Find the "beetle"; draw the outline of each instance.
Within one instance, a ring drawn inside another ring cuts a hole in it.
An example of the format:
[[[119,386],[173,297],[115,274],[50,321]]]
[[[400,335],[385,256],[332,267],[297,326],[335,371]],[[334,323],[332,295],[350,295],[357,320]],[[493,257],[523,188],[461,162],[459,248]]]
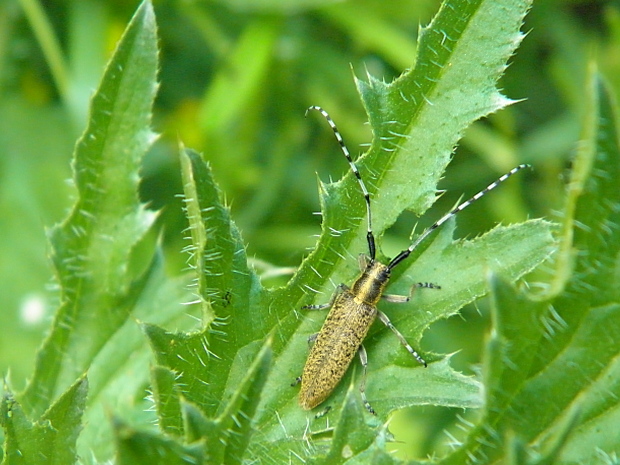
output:
[[[428,364],[409,344],[404,337],[391,322],[386,314],[376,307],[381,299],[396,303],[408,302],[415,288],[422,287],[440,289],[440,286],[430,283],[415,283],[408,296],[394,295],[384,293],[390,279],[391,271],[402,262],[435,230],[451,218],[519,171],[530,166],[526,164],[518,165],[469,199],[461,203],[425,230],[409,247],[398,254],[385,265],[376,259],[376,246],[372,227],[370,195],[338,129],[329,114],[319,106],[310,106],[306,112],[317,111],[327,120],[358,182],[364,197],[367,211],[367,230],[368,256],[360,255],[360,275],[350,287],[341,283],[327,304],[305,306],[304,309],[316,310],[329,308],[330,310],[319,333],[308,338],[312,345],[301,376],[294,384],[300,383],[299,404],[304,409],[309,410],[323,403],[329,396],[343,377],[356,354],[359,354],[363,370],[359,389],[363,403],[370,413],[376,414],[365,394],[365,387],[367,371],[367,354],[362,343],[368,332],[370,327],[377,318],[391,330],[411,355],[425,368]]]

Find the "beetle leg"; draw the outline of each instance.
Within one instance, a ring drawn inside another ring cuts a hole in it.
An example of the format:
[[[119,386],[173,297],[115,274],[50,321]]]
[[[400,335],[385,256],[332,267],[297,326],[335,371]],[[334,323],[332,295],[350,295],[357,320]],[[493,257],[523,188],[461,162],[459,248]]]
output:
[[[382,299],[392,303],[405,303],[409,301],[413,295],[413,294],[417,288],[441,289],[441,286],[433,283],[423,282],[413,284],[411,288],[408,296],[397,295],[391,294],[383,294]]]
[[[418,362],[426,367],[428,365],[425,361],[409,344],[401,333],[394,326],[389,319],[386,314],[379,310],[377,310],[377,315],[380,320],[395,334],[402,344],[407,350]]]
[[[374,410],[366,398],[365,389],[367,370],[368,361],[367,357],[367,353],[363,345],[360,345],[359,349],[359,353],[360,359],[363,369],[362,377],[359,388],[362,400],[366,408],[371,414],[376,415]]]

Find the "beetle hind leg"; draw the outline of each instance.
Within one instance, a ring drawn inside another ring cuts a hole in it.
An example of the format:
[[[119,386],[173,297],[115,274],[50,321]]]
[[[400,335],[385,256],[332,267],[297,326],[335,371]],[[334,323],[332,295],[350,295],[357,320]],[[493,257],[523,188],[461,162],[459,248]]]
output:
[[[367,373],[367,368],[368,362],[367,353],[363,345],[360,345],[358,352],[359,352],[360,360],[363,368],[362,377],[359,388],[362,400],[365,407],[371,414],[376,415],[376,413],[368,401],[365,393],[365,389]]]

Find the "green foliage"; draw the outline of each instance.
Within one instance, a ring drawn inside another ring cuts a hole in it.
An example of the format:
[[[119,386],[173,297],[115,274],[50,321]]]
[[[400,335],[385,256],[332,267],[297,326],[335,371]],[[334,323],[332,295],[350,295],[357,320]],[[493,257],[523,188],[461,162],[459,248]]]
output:
[[[81,420],[85,406],[88,387],[88,381],[83,377],[65,391],[36,422],[32,422],[19,403],[8,395],[3,399],[0,412],[1,417],[0,421],[5,431],[6,438],[4,463],[27,464],[36,463],[61,464],[74,463],[76,458],[76,441],[82,427]]]
[[[423,405],[479,410],[480,414],[451,452],[436,463],[611,463],[619,446],[615,436],[602,433],[617,425],[618,288],[620,192],[615,184],[620,174],[618,122],[613,96],[596,71],[590,72],[581,148],[575,161],[557,245],[551,223],[539,219],[495,228],[471,240],[453,240],[456,222],[452,220],[428,239],[395,272],[389,292],[405,294],[413,283],[421,280],[441,284],[442,290],[419,290],[407,306],[384,305],[393,322],[430,363],[427,370],[417,365],[389,332],[376,326],[365,343],[370,359],[367,394],[378,414],[371,417],[359,401],[359,369],[351,369],[327,402],[332,409],[322,416],[300,410],[292,381],[300,374],[307,352],[306,338],[320,329],[322,314],[299,311],[304,304],[327,302],[336,282],[349,283],[358,274],[355,256],[365,250],[365,209],[355,177],[349,173],[337,183],[319,183],[323,230],[315,248],[283,287],[267,288],[248,261],[247,249],[206,157],[182,146],[178,149],[187,223],[189,271],[173,278],[166,269],[158,216],[139,199],[140,168],[156,136],[151,129],[159,63],[155,16],[150,1],[142,2],[119,42],[91,102],[88,126],[76,145],[73,162],[76,197],[70,214],[49,232],[51,255],[61,297],[49,334],[38,351],[33,375],[23,391],[15,394],[8,381],[0,407],[0,423],[4,430],[3,464],[68,463],[172,464],[177,463],[403,463],[388,452],[390,415],[397,410]],[[373,223],[379,240],[407,209],[421,216],[435,201],[455,144],[473,122],[512,103],[497,90],[507,62],[523,38],[520,28],[531,3],[525,0],[446,0],[431,23],[420,30],[414,66],[388,85],[370,75],[356,83],[374,135],[369,150],[357,161],[372,198]],[[198,119],[216,151],[231,148],[220,137],[257,92],[282,25],[279,20],[262,18],[240,36],[230,62],[232,79],[223,72],[205,95]],[[491,290],[492,329],[486,341],[481,377],[466,376],[453,367],[454,356],[430,352],[432,344],[420,342],[424,332]],[[527,291],[524,276],[553,255],[547,289],[535,295]],[[189,329],[181,302],[194,300],[200,324]],[[70,99],[64,71],[58,71],[64,99]],[[346,21],[337,6],[329,14],[333,21]],[[255,8],[285,9],[276,2],[263,2]],[[261,203],[274,195],[267,179]],[[231,154],[238,173],[246,166]],[[222,97],[238,90],[234,102]],[[520,175],[499,190],[519,182]]]
[[[31,414],[40,415],[60,393],[88,368],[102,347],[127,319],[147,280],[136,275],[130,264],[133,250],[154,222],[154,213],[147,210],[139,203],[137,189],[141,159],[155,137],[150,128],[151,108],[156,88],[155,79],[157,60],[154,15],[146,5],[138,11],[107,68],[99,88],[93,97],[89,124],[76,146],[73,166],[78,198],[69,217],[49,232],[53,261],[61,291],[61,301],[51,332],[38,355],[34,376],[21,399]]]
[[[488,463],[501,459],[508,463],[611,463],[619,446],[617,437],[608,434],[620,420],[617,411],[619,390],[617,372],[618,339],[620,335],[617,280],[620,245],[620,194],[616,181],[620,173],[620,144],[617,109],[609,90],[597,74],[593,72],[587,94],[589,107],[584,126],[583,145],[577,156],[571,178],[563,223],[562,246],[556,260],[556,284],[544,298],[533,300],[500,280],[492,280],[494,330],[488,340],[484,365],[485,405],[481,423],[473,429],[464,445],[442,463],[462,464],[466,461]]]

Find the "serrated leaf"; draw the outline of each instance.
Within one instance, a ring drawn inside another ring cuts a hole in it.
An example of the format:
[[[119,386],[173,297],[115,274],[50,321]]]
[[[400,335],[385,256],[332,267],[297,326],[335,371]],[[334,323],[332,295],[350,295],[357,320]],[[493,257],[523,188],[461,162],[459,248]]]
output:
[[[91,464],[106,460],[114,454],[114,433],[110,420],[110,415],[112,408],[116,415],[128,421],[154,422],[157,418],[148,399],[143,400],[149,380],[152,353],[141,329],[134,319],[129,319],[110,339],[94,359],[89,370],[89,402],[84,418],[85,425],[78,442],[78,452],[81,457],[92,457]],[[187,325],[187,309],[180,303],[189,301],[191,297],[186,290],[190,279],[184,276],[173,279],[166,273],[164,263],[158,259],[153,262],[149,276],[132,312],[133,317],[140,320],[147,320],[155,324],[170,325],[178,327],[193,327],[194,323]]]
[[[243,374],[243,379],[231,389],[230,396],[220,405],[221,413],[216,417],[206,417],[204,403],[198,404],[186,401],[182,403],[185,437],[186,443],[202,442],[211,463],[241,463],[253,432],[253,422],[271,364],[270,340],[268,341],[254,357],[248,369]],[[152,373],[158,377],[154,381],[157,387],[158,412],[162,423],[176,432],[180,430],[177,426],[176,406],[181,404],[181,396],[196,398],[194,391],[196,386],[201,386],[201,380],[193,377],[195,373],[182,370],[190,365],[179,365],[175,360],[182,360],[187,363],[192,361],[192,354],[196,357],[196,350],[190,343],[205,337],[201,335],[196,339],[183,339],[181,335],[171,335],[154,326],[145,326],[145,330],[158,356],[158,361],[172,369],[160,368]],[[163,347],[169,347],[167,352],[162,351]]]
[[[254,360],[237,389],[226,403],[224,411],[215,420],[199,419],[195,411],[193,416],[194,426],[192,432],[192,440],[204,440],[210,460],[214,463],[238,464],[243,463],[246,451],[253,433],[254,419],[271,363],[271,356],[270,341],[267,341]]]
[[[527,458],[526,463],[607,463],[616,453],[620,445],[617,435],[608,433],[620,422],[618,414],[620,334],[620,305],[615,277],[620,249],[620,192],[616,185],[620,170],[620,145],[617,110],[613,98],[599,76],[594,73],[589,86],[590,109],[585,118],[584,137],[569,187],[563,235],[563,247],[557,262],[563,269],[552,293],[544,300],[532,301],[501,281],[493,280],[493,302],[494,330],[488,342],[485,364],[486,405],[483,420],[470,434],[466,443],[442,463],[494,463],[506,458],[514,462],[520,457]]]
[[[61,302],[50,334],[37,356],[35,373],[21,399],[27,412],[36,417],[79,376],[87,370],[93,359],[111,336],[127,319],[140,289],[136,284],[141,279],[130,266],[132,250],[150,228],[155,216],[140,204],[137,191],[141,159],[155,137],[150,127],[151,109],[156,89],[157,55],[155,21],[151,5],[147,0],[139,8],[124,34],[106,70],[102,81],[92,100],[88,127],[76,145],[73,168],[78,198],[68,218],[49,232],[53,261],[60,286]]]
[[[274,323],[263,311],[265,293],[255,273],[248,266],[244,246],[237,229],[231,221],[229,209],[222,204],[220,192],[213,179],[208,166],[196,152],[181,149],[181,161],[184,180],[187,210],[193,242],[191,262],[196,270],[198,278],[197,294],[203,305],[205,320],[205,331],[188,336],[177,335],[186,342],[177,347],[181,350],[188,350],[181,362],[167,346],[161,346],[157,354],[158,358],[167,361],[161,363],[194,380],[200,379],[204,385],[199,386],[189,383],[183,394],[187,399],[201,406],[209,416],[215,417],[223,406],[217,399],[222,399],[238,387],[234,384],[230,385],[229,372],[240,348],[265,337]],[[183,363],[190,360],[194,361],[191,369]],[[184,365],[183,369],[177,368],[179,363]]]
[[[183,422],[181,410],[180,390],[176,384],[176,374],[171,370],[165,367],[159,366],[154,366],[151,371],[151,378],[153,386],[153,395],[158,415],[160,428],[168,434],[175,436],[182,436],[183,432]]]
[[[145,325],[145,329],[159,364],[166,367],[175,374],[175,385],[167,387],[167,392],[174,398],[174,391],[187,400],[185,406],[197,406],[201,412],[185,407],[186,429],[186,441],[193,441],[206,437],[205,446],[209,456],[215,462],[236,463],[242,460],[253,431],[251,426],[262,392],[270,363],[270,351],[255,344],[265,337],[270,327],[261,306],[265,295],[253,270],[248,268],[244,245],[236,228],[230,218],[230,212],[221,199],[221,194],[212,177],[209,167],[196,152],[181,148],[181,162],[185,193],[185,202],[192,239],[190,262],[198,276],[196,293],[202,303],[205,329],[191,334],[167,332],[154,326]]]
[[[64,465],[73,463],[77,460],[76,449],[76,441],[79,433],[82,428],[81,420],[85,406],[88,383],[86,378],[81,378],[62,395],[57,400],[37,422],[31,422],[19,403],[9,394],[4,395],[0,408],[0,422],[5,432],[5,445],[3,465],[37,465],[43,463],[50,465]]]
[[[184,446],[172,439],[163,437],[154,433],[143,431],[139,431],[117,420],[115,427],[117,450],[117,464],[122,465],[198,465],[204,463],[205,458],[202,445],[198,444]]]
[[[358,88],[363,99],[373,131],[373,143],[365,161],[371,174],[368,183],[384,185],[391,188],[381,190],[374,207],[381,210],[384,220],[375,222],[379,231],[392,224],[405,207],[422,214],[435,200],[437,184],[450,160],[453,149],[466,127],[479,118],[502,108],[513,102],[500,94],[496,84],[506,68],[507,61],[520,42],[523,36],[519,29],[531,2],[527,0],[492,1],[445,1],[430,25],[420,29],[418,51],[414,68],[388,85],[369,76],[368,82],[358,81]],[[381,169],[377,176],[372,162],[381,158]]]
[[[552,224],[542,220],[531,220],[524,223],[507,226],[499,226],[483,235],[471,240],[452,241],[454,226],[447,225],[437,236],[435,240],[418,260],[406,264],[400,269],[395,270],[394,278],[399,279],[398,283],[391,287],[396,293],[406,294],[411,286],[418,281],[431,282],[441,286],[441,290],[434,292],[430,290],[421,295],[414,296],[414,303],[425,308],[423,313],[417,311],[415,319],[411,317],[411,311],[402,311],[402,306],[392,306],[393,322],[415,334],[419,334],[433,322],[452,315],[465,305],[487,293],[486,277],[492,270],[513,281],[530,271],[553,252],[555,242],[551,234]]]
[[[454,371],[449,365],[450,357],[445,358],[429,366],[428,370],[413,370],[409,367],[403,367],[392,365],[387,362],[385,366],[373,369],[371,379],[368,383],[367,392],[373,400],[372,404],[374,408],[382,412],[394,410],[412,405],[428,405],[463,408],[479,408],[483,406],[483,400],[482,396],[483,388],[482,384],[476,379]],[[405,391],[402,385],[410,387]]]
[[[225,409],[218,419],[227,438],[222,463],[239,464],[243,463],[245,454],[254,430],[254,422],[259,404],[272,363],[271,340],[269,338],[254,359],[247,372],[228,402]]]

